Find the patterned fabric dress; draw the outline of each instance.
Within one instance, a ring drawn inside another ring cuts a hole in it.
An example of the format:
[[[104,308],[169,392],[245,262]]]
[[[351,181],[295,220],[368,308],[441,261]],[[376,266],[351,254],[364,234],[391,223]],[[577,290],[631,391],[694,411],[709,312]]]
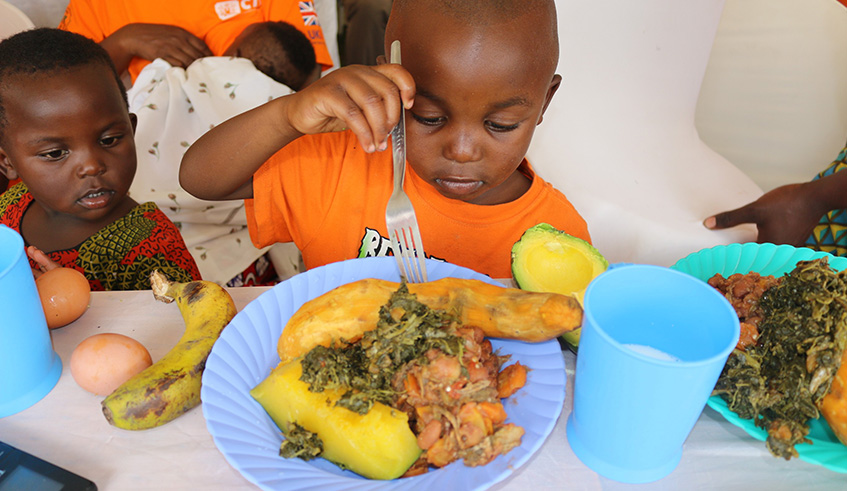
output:
[[[149,274],[157,268],[173,281],[185,282],[200,279],[200,274],[192,257],[188,252],[179,231],[154,203],[148,202],[135,207],[128,214],[105,227],[74,248],[44,253],[51,259],[62,266],[72,268],[84,273],[93,291],[116,290],[141,290],[150,289]],[[0,222],[19,232],[24,213],[34,201],[32,195],[23,183],[19,183],[0,196]],[[30,260],[31,267],[38,268],[37,264]]]
[[[843,209],[829,211],[822,219],[806,242],[806,247],[827,252],[837,256],[847,256],[847,210]],[[847,146],[844,147],[836,159],[828,168],[818,174],[817,179],[831,175],[847,168]]]

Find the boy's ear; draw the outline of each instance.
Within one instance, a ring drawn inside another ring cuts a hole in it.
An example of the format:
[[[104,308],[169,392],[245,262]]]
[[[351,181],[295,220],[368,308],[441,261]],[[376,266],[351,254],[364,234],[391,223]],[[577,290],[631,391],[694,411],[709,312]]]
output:
[[[541,115],[538,120],[537,125],[542,123],[543,116],[547,109],[554,95],[557,91],[561,84],[562,79],[559,74],[555,74],[547,91]]]
[[[134,113],[130,112],[129,115],[131,122],[133,133],[134,136],[136,131],[137,125],[137,115]]]
[[[378,55],[377,58],[376,63],[377,61],[377,65],[382,65],[387,63],[387,61],[385,55]]]
[[[0,172],[10,181],[18,178],[18,175],[11,163],[10,159],[7,153],[0,146]],[[5,191],[3,188],[0,192]]]

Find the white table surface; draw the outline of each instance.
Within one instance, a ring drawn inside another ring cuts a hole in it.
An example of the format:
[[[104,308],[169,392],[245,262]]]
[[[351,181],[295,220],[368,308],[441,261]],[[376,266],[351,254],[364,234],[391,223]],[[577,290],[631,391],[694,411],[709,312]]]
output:
[[[54,346],[63,363],[63,372],[55,388],[38,403],[16,414],[0,419],[0,440],[45,459],[94,481],[100,490],[201,489],[254,489],[253,485],[231,467],[217,448],[207,430],[201,408],[196,408],[164,426],[139,432],[122,430],[108,425],[100,410],[101,397],[86,392],[76,384],[69,372],[70,355],[78,343],[94,333],[115,332],[129,335],[146,345],[154,360],[161,358],[180,337],[185,328],[176,305],[156,302],[149,291],[137,292],[94,292],[88,311],[75,323],[52,332]],[[667,477],[649,484],[627,485],[601,477],[581,463],[568,446],[564,424],[572,408],[572,384],[575,357],[569,353],[564,353],[568,375],[567,393],[562,414],[551,435],[529,462],[493,488],[505,490],[594,489],[650,490],[655,489],[727,489],[762,490],[797,489],[847,489],[847,476],[798,460],[784,461],[771,456],[763,445],[707,407],[686,443],[680,465]],[[239,310],[266,288],[235,288],[230,291]]]

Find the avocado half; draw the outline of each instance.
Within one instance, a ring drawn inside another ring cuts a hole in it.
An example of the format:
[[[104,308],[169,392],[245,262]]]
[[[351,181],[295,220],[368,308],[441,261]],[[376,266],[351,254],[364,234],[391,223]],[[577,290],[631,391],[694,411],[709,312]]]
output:
[[[538,292],[550,292],[575,296],[582,305],[585,289],[593,279],[608,268],[608,262],[598,250],[586,241],[568,234],[546,223],[540,223],[526,231],[518,241],[513,245],[511,253],[511,267],[513,278],[520,289]],[[580,329],[562,335],[563,340],[575,350],[578,345]]]

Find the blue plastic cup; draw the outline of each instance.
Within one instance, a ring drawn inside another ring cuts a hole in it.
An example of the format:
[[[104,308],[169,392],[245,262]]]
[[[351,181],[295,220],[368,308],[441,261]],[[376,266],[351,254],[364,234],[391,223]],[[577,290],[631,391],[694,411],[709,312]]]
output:
[[[730,304],[720,293],[705,282],[687,274],[664,267],[647,265],[627,265],[607,270],[589,285],[584,296],[584,318],[576,363],[573,410],[567,421],[567,438],[573,451],[583,463],[602,476],[625,483],[643,483],[657,480],[672,472],[681,459],[683,444],[699,417],[730,353],[738,341],[740,330],[738,317]]]
[[[9,227],[0,224],[0,314],[2,318],[0,322],[0,417],[9,416],[30,407],[49,393],[56,384],[62,372],[61,360],[54,350],[44,313],[25,251],[22,237]]]

